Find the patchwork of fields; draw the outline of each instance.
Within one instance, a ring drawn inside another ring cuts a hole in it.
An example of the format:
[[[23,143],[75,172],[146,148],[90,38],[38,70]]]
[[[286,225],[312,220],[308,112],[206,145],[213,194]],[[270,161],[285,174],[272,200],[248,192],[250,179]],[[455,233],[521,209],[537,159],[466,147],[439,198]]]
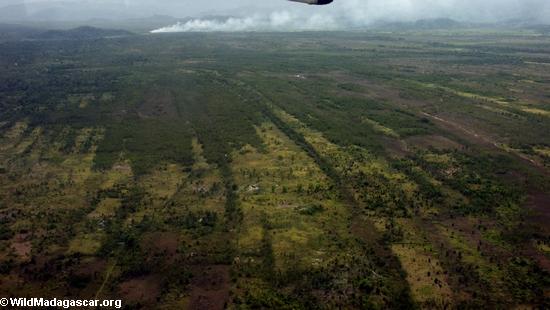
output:
[[[0,296],[121,299],[131,308],[247,309],[252,308],[299,309],[370,308],[544,308],[550,306],[550,70],[550,37],[528,33],[468,32],[385,33],[195,34],[149,35],[93,40],[0,42]]]

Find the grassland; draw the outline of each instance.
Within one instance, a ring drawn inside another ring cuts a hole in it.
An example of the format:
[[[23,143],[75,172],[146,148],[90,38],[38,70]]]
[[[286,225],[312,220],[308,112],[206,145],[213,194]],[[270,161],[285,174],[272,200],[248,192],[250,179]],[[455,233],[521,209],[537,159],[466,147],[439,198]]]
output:
[[[0,64],[0,296],[29,296],[122,299],[129,308],[190,309],[349,309],[548,308],[550,301],[550,209],[550,136],[550,74],[543,64],[550,63],[550,37],[523,33],[466,31],[454,33],[386,33],[192,34],[148,35],[92,40],[2,42]]]

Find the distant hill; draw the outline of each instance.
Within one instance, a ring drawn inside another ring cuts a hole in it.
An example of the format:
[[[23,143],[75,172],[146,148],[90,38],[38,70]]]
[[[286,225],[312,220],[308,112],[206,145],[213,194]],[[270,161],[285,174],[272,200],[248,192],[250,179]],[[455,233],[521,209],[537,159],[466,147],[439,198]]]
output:
[[[418,29],[450,29],[455,28],[464,27],[464,23],[459,22],[455,20],[447,18],[440,18],[438,19],[424,19],[418,20],[414,23],[414,27]]]
[[[186,21],[190,18],[176,18],[171,16],[161,15],[152,15],[154,16],[142,17],[138,18],[118,19],[91,19],[86,21],[85,24],[91,26],[101,28],[122,29],[130,31],[136,33],[148,33],[151,29],[155,29],[169,25],[175,24],[179,21]]]
[[[134,34],[124,30],[109,29],[105,29],[87,26],[80,27],[68,30],[51,30],[34,35],[29,38],[39,40],[85,40],[103,38],[110,37],[114,37],[129,36]]]
[[[43,31],[36,28],[19,25],[9,24],[0,24],[0,41],[11,41],[18,40],[30,37],[38,34]]]
[[[374,27],[380,29],[403,30],[426,30],[449,29],[453,29],[460,28],[469,27],[469,25],[452,19],[446,18],[438,18],[436,19],[421,19],[416,21],[410,22],[380,22],[374,25]]]
[[[82,25],[86,25],[101,28],[123,29],[135,32],[148,32],[149,30],[176,23],[182,19],[164,15],[143,16],[148,11],[144,9],[139,10],[139,5],[133,6],[133,10],[128,8],[123,1],[112,1],[107,5],[98,5],[97,1],[79,1],[57,0],[42,1],[14,0],[0,0],[0,22],[8,24],[23,24],[45,29],[69,29]]]
[[[527,28],[530,29],[545,35],[550,35],[550,25],[534,25]]]
[[[95,17],[85,18],[78,20],[74,20],[58,18],[52,18],[56,15],[43,14],[44,18],[40,18],[37,12],[33,14],[29,14],[22,6],[9,6],[7,7],[0,7],[0,24],[19,25],[43,30],[56,29],[60,29],[65,30],[77,27],[81,25],[87,25],[93,27],[107,29],[121,29],[130,31],[136,33],[147,33],[152,29],[156,29],[168,25],[174,24],[180,21],[186,21],[191,18],[178,18],[166,15],[156,15],[141,17],[113,17],[106,15],[103,17]],[[0,28],[0,32],[2,32],[3,28]],[[43,9],[41,12],[45,12]]]
[[[123,3],[117,3],[112,1],[110,5],[99,5],[94,1],[57,1],[53,0],[47,1],[26,1],[20,0],[20,3],[0,7],[0,20],[5,22],[38,21],[81,21],[101,17],[112,19],[122,19],[135,17],[134,14],[128,13]]]

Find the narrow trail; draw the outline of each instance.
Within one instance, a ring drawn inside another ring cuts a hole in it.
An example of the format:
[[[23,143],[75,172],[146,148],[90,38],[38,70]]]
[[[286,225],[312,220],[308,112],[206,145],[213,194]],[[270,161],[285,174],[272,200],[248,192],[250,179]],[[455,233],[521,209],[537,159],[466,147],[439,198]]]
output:
[[[100,287],[96,293],[94,299],[98,299],[104,288],[109,280],[112,273],[117,264],[117,261],[115,260],[109,269],[108,269],[104,279]]]
[[[540,163],[517,151],[503,147],[502,145],[486,137],[464,127],[456,123],[428,113],[422,112],[423,115],[439,122],[445,125],[450,126],[462,132],[472,138],[476,140],[481,144],[486,145],[500,151],[505,152],[514,156],[532,167],[541,174],[546,176],[550,175],[550,172]],[[550,217],[548,210],[548,194],[539,190],[535,190],[528,194],[528,200],[525,206],[528,209],[532,210],[533,214],[529,215],[530,221],[542,231],[548,231],[548,220]],[[528,257],[532,258],[538,262],[539,266],[546,270],[550,270],[550,261],[531,245],[523,248],[521,252]]]
[[[503,147],[502,145],[495,141],[483,135],[477,133],[471,130],[466,128],[459,124],[425,112],[421,112],[421,114],[434,120],[440,123],[445,125],[450,126],[460,131],[481,144],[486,145],[493,148],[513,155],[537,169],[540,172],[546,175],[550,174],[543,165],[529,157],[515,150]]]

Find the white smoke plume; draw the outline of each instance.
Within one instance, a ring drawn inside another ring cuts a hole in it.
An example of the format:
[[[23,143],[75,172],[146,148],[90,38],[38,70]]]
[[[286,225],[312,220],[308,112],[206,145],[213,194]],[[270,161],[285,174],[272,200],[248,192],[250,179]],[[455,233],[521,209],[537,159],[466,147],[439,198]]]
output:
[[[365,27],[381,21],[414,21],[419,19],[442,18],[451,18],[459,21],[470,22],[499,22],[517,19],[535,23],[550,23],[550,0],[335,0],[332,4],[324,6],[310,6],[292,3],[282,0],[264,0],[271,4],[264,7],[258,3],[256,12],[243,11],[233,14],[238,7],[233,11],[232,18],[220,19],[199,18],[154,30],[153,33],[173,32],[218,31],[224,32],[237,31],[312,31],[341,30],[353,27]],[[219,15],[223,15],[224,10],[220,10]],[[250,0],[240,0],[244,3]],[[240,2],[234,1],[235,6]]]
[[[166,15],[183,18],[187,21],[189,17],[198,18],[194,22],[178,24],[158,31],[195,31],[233,31],[233,29],[242,31],[267,30],[316,30],[339,29],[349,27],[359,27],[381,21],[409,21],[433,18],[450,18],[460,21],[476,23],[504,22],[510,20],[516,20],[537,23],[550,24],[550,0],[335,0],[332,4],[324,6],[310,6],[285,0],[121,0],[0,0],[0,22],[21,20],[34,21],[63,20],[74,21],[86,21],[93,19],[121,20],[131,18],[145,18],[155,15]],[[232,20],[207,18],[203,16],[234,16]],[[279,26],[276,14],[285,17]]]
[[[315,14],[311,16],[301,16],[293,12],[285,11],[278,11],[267,15],[258,13],[248,17],[236,18],[233,17],[221,20],[217,19],[193,19],[183,23],[179,23],[151,31],[153,33],[188,32],[215,32],[256,31],[304,31],[335,30],[341,28],[333,16],[324,14]]]

